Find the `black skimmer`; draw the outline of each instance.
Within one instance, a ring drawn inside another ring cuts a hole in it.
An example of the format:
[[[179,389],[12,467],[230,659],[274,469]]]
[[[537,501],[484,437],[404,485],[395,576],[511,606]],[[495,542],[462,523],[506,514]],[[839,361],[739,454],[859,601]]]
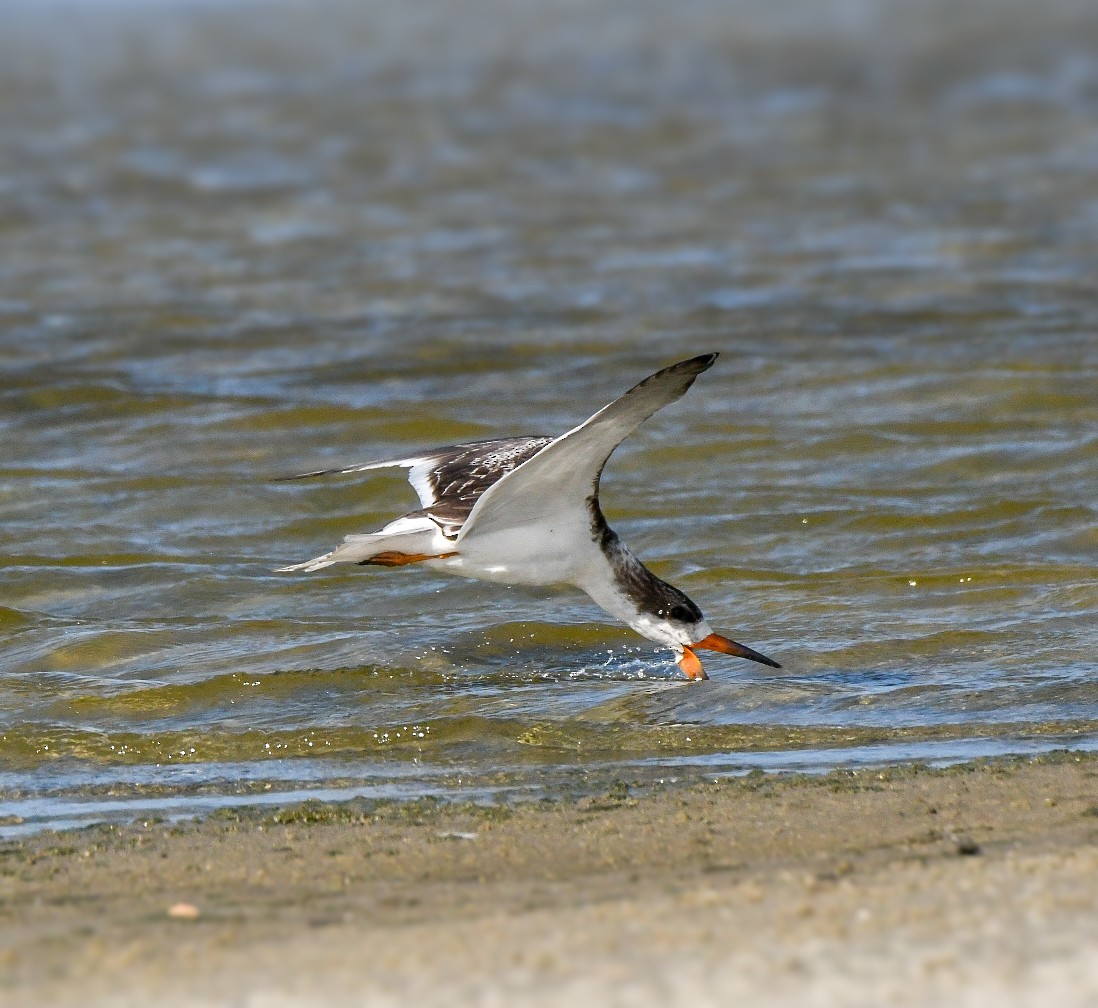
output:
[[[316,559],[277,569],[281,571],[313,571],[337,563],[394,566],[416,563],[473,579],[521,585],[571,584],[585,591],[599,606],[646,637],[674,651],[680,668],[691,681],[708,678],[695,651],[706,648],[780,668],[774,660],[712,631],[698,607],[682,591],[652,574],[610,528],[599,505],[599,480],[608,457],[623,440],[656,411],[681,397],[719,355],[712,353],[685,360],[654,373],[574,429],[558,437],[520,437],[448,446],[405,457],[283,477],[292,480],[397,467],[404,468],[423,506],[391,522],[376,533],[347,535],[343,544]]]

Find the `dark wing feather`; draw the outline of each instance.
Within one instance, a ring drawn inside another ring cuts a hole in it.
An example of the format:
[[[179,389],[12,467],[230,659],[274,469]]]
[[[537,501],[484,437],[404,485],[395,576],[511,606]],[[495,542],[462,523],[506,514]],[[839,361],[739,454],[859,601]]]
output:
[[[554,439],[545,437],[512,438],[456,446],[432,452],[436,463],[422,476],[433,492],[434,500],[415,514],[427,515],[438,524],[446,537],[455,538],[479,498],[493,484],[534,455]]]
[[[398,467],[407,469],[409,481],[419,497],[422,508],[410,514],[428,516],[437,523],[448,537],[455,537],[480,496],[498,480],[530,458],[554,439],[546,437],[520,437],[440,447],[402,458],[355,464],[350,466],[316,471],[280,478],[284,480],[296,480],[336,474],[354,473]]]

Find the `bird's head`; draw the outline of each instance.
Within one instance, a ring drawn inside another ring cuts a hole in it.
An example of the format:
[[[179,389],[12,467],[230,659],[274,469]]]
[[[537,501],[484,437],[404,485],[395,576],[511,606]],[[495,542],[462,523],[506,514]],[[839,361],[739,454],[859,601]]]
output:
[[[678,589],[660,580],[660,591],[658,597],[641,607],[636,618],[630,622],[633,628],[648,638],[673,649],[678,656],[678,665],[691,680],[708,678],[695,651],[701,649],[717,651],[758,662],[774,668],[781,668],[779,663],[756,651],[714,632],[705,620],[698,606]]]

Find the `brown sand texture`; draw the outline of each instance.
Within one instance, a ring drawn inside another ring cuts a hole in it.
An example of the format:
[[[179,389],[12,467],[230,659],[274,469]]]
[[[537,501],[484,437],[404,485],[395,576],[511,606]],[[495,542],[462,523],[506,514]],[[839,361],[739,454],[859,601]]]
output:
[[[34,836],[0,845],[0,1004],[7,1006],[231,1006],[245,1008],[438,1005],[627,1006],[1098,1006],[1098,760],[1065,753],[1036,760],[980,763],[938,771],[911,768],[838,772],[815,779],[758,776],[636,793],[622,784],[601,796],[492,808],[423,803],[322,805],[228,811],[194,823],[145,822]]]

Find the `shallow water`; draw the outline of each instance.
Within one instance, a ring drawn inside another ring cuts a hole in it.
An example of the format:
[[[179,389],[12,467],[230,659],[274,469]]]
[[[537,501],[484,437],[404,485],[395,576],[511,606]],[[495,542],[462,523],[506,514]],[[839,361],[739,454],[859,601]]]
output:
[[[1098,746],[1096,464],[1098,457],[1098,58],[1088,46],[1098,13],[1071,4],[937,3],[646,3],[432,4],[27,2],[8,0],[0,53],[0,353],[0,553],[0,831],[135,815],[197,813],[222,804],[296,797],[462,795],[483,799],[765,768],[812,769]],[[415,505],[398,476],[278,485],[284,473],[463,440],[566,430],[658,366],[710,349],[723,355],[684,400],[658,415],[615,455],[604,477],[603,508],[627,542],[699,603],[715,628],[782,661],[781,673],[710,654],[710,683],[683,685],[672,661],[572,591],[513,589],[448,579],[425,570],[337,568],[299,577],[272,573]]]

